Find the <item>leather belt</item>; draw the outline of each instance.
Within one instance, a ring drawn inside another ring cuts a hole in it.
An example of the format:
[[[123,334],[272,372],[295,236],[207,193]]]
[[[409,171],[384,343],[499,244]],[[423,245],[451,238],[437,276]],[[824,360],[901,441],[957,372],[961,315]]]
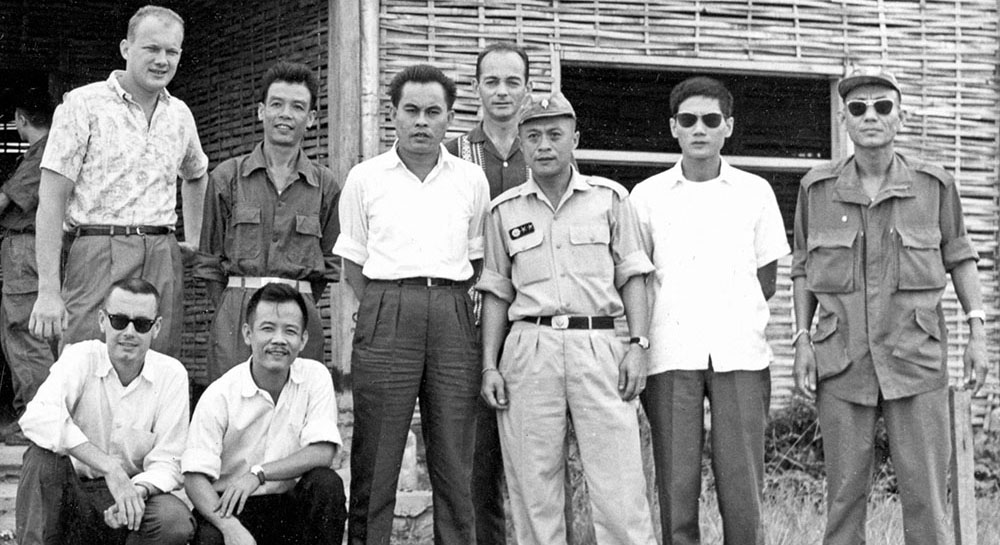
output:
[[[309,282],[301,280],[295,280],[276,277],[229,277],[227,287],[239,288],[260,289],[266,284],[273,283],[285,284],[294,288],[301,293],[306,294],[312,294],[312,287]]]
[[[410,277],[410,278],[382,280],[384,279],[370,280],[373,282],[378,282],[389,283],[399,285],[411,285],[427,287],[442,287],[461,286],[466,284],[466,281],[458,281],[449,279],[432,277]]]
[[[577,316],[558,315],[554,316],[532,317],[523,318],[522,321],[550,327],[561,330],[566,329],[614,329],[615,325],[615,318],[606,316]]]
[[[85,225],[77,227],[69,233],[77,237],[84,236],[145,236],[166,235],[171,233],[173,230],[165,226],[146,226],[142,225],[128,226],[102,225]]]

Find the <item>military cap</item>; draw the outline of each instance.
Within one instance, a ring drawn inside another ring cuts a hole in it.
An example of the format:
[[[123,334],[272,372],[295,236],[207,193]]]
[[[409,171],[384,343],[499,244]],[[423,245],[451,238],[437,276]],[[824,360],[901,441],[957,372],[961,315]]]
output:
[[[893,89],[902,94],[896,79],[893,74],[880,68],[859,68],[854,70],[851,74],[841,80],[838,85],[838,93],[842,99],[846,97],[849,92],[863,85],[877,85]]]
[[[576,120],[575,111],[570,103],[561,92],[555,92],[549,96],[538,99],[529,96],[521,108],[519,114],[519,126],[528,121],[536,119],[563,116],[568,116]]]

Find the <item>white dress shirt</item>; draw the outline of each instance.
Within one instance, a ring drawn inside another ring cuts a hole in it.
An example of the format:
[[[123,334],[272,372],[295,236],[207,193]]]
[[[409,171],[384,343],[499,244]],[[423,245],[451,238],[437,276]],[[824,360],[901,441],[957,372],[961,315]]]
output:
[[[62,354],[50,369],[49,374],[19,421],[24,434],[38,446],[68,456],[68,451],[89,441],[103,452],[120,460],[133,483],[146,482],[165,492],[180,487],[181,479],[179,463],[188,429],[189,397],[187,372],[178,360],[151,350],[147,352],[142,371],[127,387],[123,386],[109,358],[105,342],[90,340],[66,346]],[[101,478],[92,468],[70,456],[77,474],[86,478]]]
[[[330,371],[316,360],[297,358],[292,364],[288,379],[275,405],[269,393],[257,386],[251,374],[249,360],[234,367],[207,388],[196,407],[181,464],[182,471],[204,474],[215,483],[216,490],[227,485],[227,480],[245,475],[252,466],[282,459],[313,443],[326,442],[342,445],[338,425],[338,411]],[[268,481],[251,495],[283,493],[293,487],[297,479],[278,481]]]
[[[770,311],[756,275],[758,269],[790,252],[782,219],[773,191],[767,181],[757,176],[734,168],[722,161],[719,177],[709,181],[693,182],[683,179],[681,163],[636,185],[630,197],[636,209],[643,241],[656,268],[655,281],[651,283],[653,301],[649,336],[651,341],[650,374],[673,370],[705,370],[710,356],[714,371],[759,370],[770,365],[771,351],[764,334]]]
[[[441,145],[438,162],[422,182],[404,165],[395,148],[351,168],[342,191],[339,205],[341,231],[332,252],[360,265],[366,278],[386,280],[414,277],[437,277],[460,281],[469,279],[474,274],[470,261],[483,258],[483,221],[489,205],[489,186],[481,167],[453,156]]]

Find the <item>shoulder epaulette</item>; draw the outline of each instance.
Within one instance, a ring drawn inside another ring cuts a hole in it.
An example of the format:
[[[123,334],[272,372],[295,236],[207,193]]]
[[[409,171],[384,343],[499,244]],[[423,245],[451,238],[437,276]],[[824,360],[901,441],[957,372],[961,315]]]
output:
[[[833,162],[815,167],[809,170],[803,177],[800,183],[803,188],[807,188],[811,185],[819,181],[838,177],[849,158],[845,158],[837,162]]]
[[[593,186],[605,187],[611,189],[617,194],[619,198],[625,198],[628,194],[628,190],[624,188],[621,184],[612,180],[598,176],[585,176],[585,181],[589,184]]]
[[[946,187],[954,184],[954,179],[953,175],[943,168],[939,166],[921,161],[915,161],[911,168],[916,171],[926,174],[936,179]]]
[[[515,186],[505,191],[492,200],[489,207],[491,212],[502,203],[509,201],[521,195],[521,186]]]

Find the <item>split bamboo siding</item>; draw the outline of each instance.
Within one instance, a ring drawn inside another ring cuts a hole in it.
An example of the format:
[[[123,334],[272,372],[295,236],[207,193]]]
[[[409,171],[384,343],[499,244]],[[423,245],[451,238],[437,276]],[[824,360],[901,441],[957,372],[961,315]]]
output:
[[[527,48],[532,61],[531,74],[537,92],[548,91],[559,71],[552,59],[562,53],[593,54],[605,61],[626,55],[699,61],[706,71],[723,73],[735,67],[766,72],[785,64],[836,68],[842,75],[854,65],[883,66],[897,74],[910,115],[897,143],[901,151],[944,166],[959,180],[967,228],[981,259],[979,267],[988,319],[990,359],[996,363],[1000,297],[997,274],[998,211],[997,184],[998,91],[998,4],[996,0],[839,0],[595,1],[519,0],[498,1],[386,0],[380,3],[380,97],[392,76],[409,64],[427,62],[438,65],[460,83],[453,131],[464,132],[476,122],[478,105],[471,88],[477,51],[491,41],[513,41]],[[794,328],[788,260],[780,261],[778,293],[771,301],[772,319],[767,331],[775,356],[773,375],[775,405],[786,403],[792,387],[790,338]],[[949,365],[956,382],[961,374],[961,357],[969,333],[952,288],[947,289],[944,308],[949,330]],[[383,147],[389,147],[394,135],[385,115],[380,117]],[[998,395],[994,368],[990,386],[990,404]],[[977,419],[985,409],[980,402]]]

